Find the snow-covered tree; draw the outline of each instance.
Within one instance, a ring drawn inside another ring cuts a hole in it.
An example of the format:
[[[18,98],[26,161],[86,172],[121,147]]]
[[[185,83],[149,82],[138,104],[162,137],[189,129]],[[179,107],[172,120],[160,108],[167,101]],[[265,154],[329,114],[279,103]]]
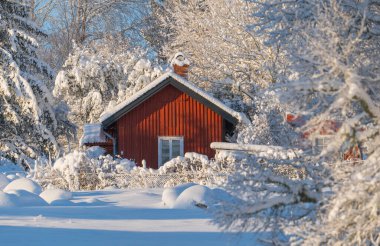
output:
[[[0,2],[0,122],[0,155],[10,159],[26,168],[32,167],[35,159],[41,155],[49,156],[53,157],[59,153],[58,144],[52,132],[56,133],[57,127],[60,123],[56,120],[53,106],[54,102],[51,94],[46,85],[52,77],[49,67],[40,60],[36,54],[38,44],[35,37],[44,35],[35,25],[30,19],[30,8],[28,1],[17,1],[5,0]]]
[[[148,0],[60,0],[34,0],[36,9],[35,14],[37,20],[49,34],[46,44],[40,51],[54,69],[59,70],[69,55],[74,50],[73,41],[79,45],[86,45],[93,41],[100,40],[110,35],[118,35],[122,38],[131,40],[135,39],[136,43],[141,42],[142,39],[139,32],[139,24],[147,14],[147,4]]]
[[[191,67],[189,76],[190,80],[196,81],[204,88],[214,93],[218,97],[241,101],[242,94],[237,89],[244,88],[249,91],[253,84],[264,86],[277,81],[285,72],[283,68],[283,54],[276,48],[263,46],[263,39],[250,32],[247,27],[251,22],[252,8],[243,0],[223,1],[217,0],[205,0],[175,1],[170,0],[163,2],[164,7],[162,24],[169,32],[170,36],[164,51],[168,58],[177,51],[181,51],[188,56],[191,63]]]
[[[158,67],[153,66],[147,57],[146,53],[140,49],[135,49],[131,50],[128,46],[112,38],[100,44],[94,44],[93,46],[83,47],[78,46],[66,61],[64,66],[58,74],[55,82],[54,95],[60,98],[67,103],[70,109],[69,118],[80,127],[86,123],[97,122],[101,113],[106,109],[124,100],[160,75],[161,71]]]
[[[310,159],[309,165],[304,159],[300,159],[301,167],[307,170],[305,177],[294,183],[285,176],[280,177],[272,172],[268,174],[266,165],[276,163],[272,160],[266,161],[249,160],[244,162],[227,184],[227,189],[245,199],[245,203],[229,207],[224,205],[218,214],[218,222],[224,226],[236,226],[241,229],[255,231],[262,229],[263,224],[273,230],[279,228],[289,235],[296,235],[307,244],[350,245],[377,245],[379,241],[379,231],[380,225],[378,199],[379,178],[376,174],[379,159],[380,139],[378,135],[380,119],[379,76],[379,27],[380,6],[378,1],[287,1],[251,1],[256,10],[253,14],[257,20],[252,27],[260,34],[267,36],[266,44],[275,45],[281,43],[290,64],[291,76],[281,85],[284,89],[281,97],[303,113],[310,113],[312,117],[304,129],[321,126],[328,120],[340,121],[342,125],[331,143],[322,153],[320,157],[330,157],[346,144],[352,145],[358,143],[362,146],[366,146],[368,158],[361,163],[354,165],[337,161],[321,166],[316,164],[318,159]],[[317,223],[306,223],[318,211]],[[308,211],[303,216],[297,217],[297,212]],[[290,162],[290,166],[297,167],[297,162]],[[306,196],[306,201],[304,194],[316,194],[317,196]],[[322,209],[318,209],[320,204],[325,204]],[[303,210],[304,205],[312,209]],[[309,207],[310,202],[315,205]]]
[[[251,94],[251,99],[247,104],[250,117],[252,120],[252,124],[239,126],[236,141],[241,144],[273,145],[278,146],[284,146],[288,147],[297,145],[297,141],[300,135],[286,122],[286,117],[287,107],[281,103],[275,90],[270,86],[266,89],[256,89],[257,93]]]
[[[363,164],[353,166],[346,163],[342,163],[334,168],[333,175],[335,182],[332,190],[334,194],[326,203],[319,218],[320,222],[315,224],[310,227],[305,226],[297,232],[306,238],[305,244],[316,245],[380,245],[380,239],[380,168],[379,164],[380,158],[380,152],[373,153]],[[299,233],[303,229],[310,233]]]

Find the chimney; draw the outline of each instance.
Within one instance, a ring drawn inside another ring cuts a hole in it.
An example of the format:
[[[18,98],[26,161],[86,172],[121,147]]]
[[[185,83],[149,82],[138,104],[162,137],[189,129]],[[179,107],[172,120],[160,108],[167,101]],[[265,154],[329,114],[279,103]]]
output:
[[[175,54],[174,57],[171,62],[171,66],[173,69],[175,73],[185,78],[189,77],[188,76],[188,72],[190,64],[189,60],[188,60],[182,52],[179,52]]]

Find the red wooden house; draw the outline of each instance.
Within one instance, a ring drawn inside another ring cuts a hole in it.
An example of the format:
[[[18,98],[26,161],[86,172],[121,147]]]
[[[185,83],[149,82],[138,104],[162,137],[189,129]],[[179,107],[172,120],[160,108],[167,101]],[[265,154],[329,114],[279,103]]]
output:
[[[86,126],[82,144],[89,146],[97,145],[113,151],[115,155],[134,160],[140,165],[144,159],[148,167],[157,168],[169,160],[177,156],[182,156],[187,152],[195,152],[214,157],[215,151],[209,147],[212,142],[224,142],[227,134],[231,134],[238,122],[246,119],[244,115],[231,109],[218,100],[201,90],[181,76],[172,72],[168,72],[151,83],[124,102],[118,105],[111,111],[104,113],[100,119],[101,124]]]
[[[314,154],[320,154],[323,149],[327,148],[329,144],[333,141],[335,135],[339,130],[342,124],[338,121],[332,120],[324,120],[320,125],[310,128],[302,133],[301,142],[304,142],[304,148],[311,147]],[[341,152],[341,158],[344,160],[354,160],[363,159],[363,149],[359,147],[359,144],[357,143],[346,142],[342,147]],[[302,115],[298,115],[287,113],[286,116],[286,121],[294,127],[301,127],[306,124],[308,120],[306,116]],[[302,140],[309,140],[306,143]]]

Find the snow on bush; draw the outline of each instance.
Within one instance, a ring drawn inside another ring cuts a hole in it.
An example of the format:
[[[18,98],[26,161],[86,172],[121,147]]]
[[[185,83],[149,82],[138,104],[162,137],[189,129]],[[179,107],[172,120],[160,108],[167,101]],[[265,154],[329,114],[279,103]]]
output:
[[[220,163],[210,160],[209,160],[207,156],[193,152],[185,153],[185,157],[177,157],[167,162],[161,167],[157,170],[161,174],[175,173],[188,172],[201,173],[208,174],[217,173],[229,170],[229,165],[220,165]]]
[[[109,180],[113,180],[119,173],[131,171],[135,166],[135,162],[126,159],[114,158],[110,155],[102,156],[103,150],[97,147],[93,147],[84,152],[80,151],[75,151],[64,156],[56,160],[53,166],[41,162],[33,172],[34,178],[40,182],[43,187],[52,187],[70,190],[89,190],[100,189],[109,186]]]
[[[60,158],[55,162],[53,167],[62,177],[66,181],[67,185],[70,190],[79,189],[79,188],[88,190],[96,188],[96,184],[100,182],[99,181],[96,171],[96,164],[92,162],[90,158],[88,158],[85,152],[75,151]]]
[[[211,168],[209,158],[205,155],[200,154],[196,153],[190,152],[185,154],[185,157],[177,157],[167,162],[161,167],[157,170],[161,173],[183,172],[187,171],[194,172]]]
[[[57,160],[53,166],[46,164],[38,164],[36,170],[34,170],[34,178],[40,182],[43,187],[52,187],[70,190],[84,190],[101,189],[106,187],[133,188],[173,187],[180,184],[192,182],[205,185],[216,185],[222,182],[233,169],[233,165],[228,161],[224,162],[209,160],[207,156],[195,153],[186,153],[184,157],[178,157],[171,160],[157,170],[136,166],[136,162],[126,159],[115,158],[109,155],[102,155],[98,156],[98,149],[91,148],[85,152],[75,151]]]
[[[40,194],[40,197],[50,204],[53,202],[58,201],[64,201],[71,200],[72,198],[72,194],[71,192],[60,189],[47,189]]]
[[[116,158],[117,159],[113,158],[110,154],[105,156],[100,156],[99,155],[97,165],[99,169],[100,167],[101,172],[106,173],[113,173],[128,172],[132,170],[136,167],[136,163],[135,162],[128,159]]]
[[[3,190],[5,192],[7,192],[11,190],[23,190],[39,195],[42,191],[42,189],[40,185],[33,181],[27,178],[21,178],[14,180],[7,185]]]

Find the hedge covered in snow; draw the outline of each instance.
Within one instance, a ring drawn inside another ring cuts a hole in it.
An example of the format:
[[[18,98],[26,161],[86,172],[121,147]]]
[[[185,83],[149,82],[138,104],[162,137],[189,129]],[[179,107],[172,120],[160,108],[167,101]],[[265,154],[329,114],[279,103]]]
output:
[[[166,163],[157,170],[144,168],[137,166],[135,162],[127,159],[115,158],[109,155],[105,155],[101,148],[97,147],[93,147],[84,152],[75,151],[55,161],[54,165],[43,163],[38,164],[33,172],[34,177],[43,187],[47,187],[51,185],[64,189],[75,190],[87,190],[102,189],[107,187],[126,188],[139,188],[172,187],[181,184],[191,182],[206,185],[216,185],[224,181],[227,176],[232,170],[232,166],[227,159],[221,161],[209,160],[207,156],[195,153],[186,153],[184,157],[178,157],[173,159]]]

